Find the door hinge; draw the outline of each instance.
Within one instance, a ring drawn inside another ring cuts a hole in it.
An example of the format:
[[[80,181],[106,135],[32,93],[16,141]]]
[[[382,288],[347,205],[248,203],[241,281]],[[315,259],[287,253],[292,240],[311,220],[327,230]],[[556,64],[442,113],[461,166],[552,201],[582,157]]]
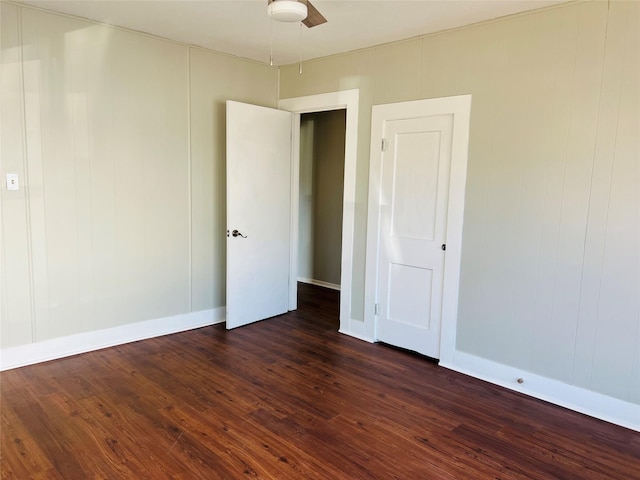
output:
[[[380,310],[379,306],[380,305],[376,303],[374,307],[374,313],[376,316],[379,315]]]
[[[381,143],[381,151],[386,151],[387,147],[386,139],[382,138]]]

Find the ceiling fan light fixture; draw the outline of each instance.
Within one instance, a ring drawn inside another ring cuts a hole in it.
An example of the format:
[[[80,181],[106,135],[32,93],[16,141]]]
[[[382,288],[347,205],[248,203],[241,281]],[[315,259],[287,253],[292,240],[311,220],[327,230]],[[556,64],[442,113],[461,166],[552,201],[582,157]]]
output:
[[[299,22],[305,19],[308,14],[307,6],[305,3],[294,0],[273,0],[268,5],[268,15],[274,20],[284,22]]]

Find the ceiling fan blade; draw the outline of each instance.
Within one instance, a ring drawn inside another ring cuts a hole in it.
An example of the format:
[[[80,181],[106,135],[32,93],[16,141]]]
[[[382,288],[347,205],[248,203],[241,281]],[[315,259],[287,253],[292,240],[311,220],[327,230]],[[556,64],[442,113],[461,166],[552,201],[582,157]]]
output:
[[[307,0],[308,14],[306,18],[302,22],[306,27],[310,28],[327,22],[327,19],[312,5],[310,1]]]

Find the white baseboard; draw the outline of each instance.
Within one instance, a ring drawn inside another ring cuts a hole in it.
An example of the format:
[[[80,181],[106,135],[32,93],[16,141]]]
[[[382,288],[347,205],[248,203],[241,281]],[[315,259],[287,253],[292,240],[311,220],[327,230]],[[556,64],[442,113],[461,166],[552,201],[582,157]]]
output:
[[[374,338],[369,335],[366,330],[365,322],[357,320],[350,318],[345,321],[341,320],[340,324],[339,333],[350,336],[369,343],[373,343],[375,342]]]
[[[319,286],[339,291],[342,287],[340,285],[322,281],[320,280],[311,279],[300,277],[297,278],[298,282]]]
[[[375,343],[374,340],[363,335],[361,335],[355,332],[350,331],[346,331],[342,329],[339,329],[338,332],[345,335],[350,336],[359,340],[361,340],[370,343]]]
[[[82,333],[43,341],[31,344],[7,348],[0,350],[0,371],[11,369],[56,359],[127,343],[208,326],[225,321],[226,315],[225,306],[214,309],[206,310],[134,323],[106,329]]]
[[[455,351],[453,364],[439,364],[443,367],[481,379],[497,385],[535,397],[599,419],[607,421],[640,432],[640,406],[582,388],[511,367],[463,352]],[[522,379],[524,383],[518,383],[518,379]]]

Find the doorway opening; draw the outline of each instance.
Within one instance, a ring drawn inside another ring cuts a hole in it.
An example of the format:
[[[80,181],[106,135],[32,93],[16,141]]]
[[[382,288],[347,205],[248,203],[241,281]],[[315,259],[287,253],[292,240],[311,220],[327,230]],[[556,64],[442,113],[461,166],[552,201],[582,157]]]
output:
[[[340,291],[341,277],[343,210],[345,156],[346,122],[346,109],[334,110],[301,114],[300,119],[299,204],[298,223],[298,264],[297,281]]]
[[[298,243],[298,220],[300,141],[300,119],[303,114],[339,110],[345,110],[346,114],[344,168],[344,188],[342,208],[342,229],[340,293],[340,332],[363,339],[373,340],[373,336],[364,331],[364,322],[351,318],[353,264],[354,260],[355,215],[356,199],[356,168],[359,110],[359,91],[354,89],[279,100],[279,108],[293,113],[291,186],[292,198],[291,206],[290,275],[289,311],[297,309]]]

